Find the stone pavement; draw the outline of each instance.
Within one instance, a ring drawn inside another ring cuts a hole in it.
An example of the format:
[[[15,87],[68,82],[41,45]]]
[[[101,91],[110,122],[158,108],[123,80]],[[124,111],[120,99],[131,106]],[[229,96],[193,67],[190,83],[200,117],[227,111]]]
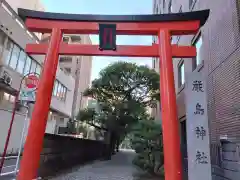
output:
[[[134,157],[135,153],[131,151],[121,151],[119,152],[113,156],[111,160],[107,161],[98,161],[90,165],[88,165],[81,167],[73,169],[72,171],[50,179],[48,180],[135,180],[133,176],[133,174],[137,172],[137,171],[132,165],[132,160]]]

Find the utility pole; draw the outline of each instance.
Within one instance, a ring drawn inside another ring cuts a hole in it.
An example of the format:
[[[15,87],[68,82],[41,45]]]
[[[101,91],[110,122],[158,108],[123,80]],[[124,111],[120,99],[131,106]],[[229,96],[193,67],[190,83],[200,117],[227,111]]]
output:
[[[80,92],[80,101],[79,108],[79,112],[80,114],[81,105],[82,107],[82,102],[83,92]],[[77,123],[77,133],[79,134],[80,133],[79,130],[79,120]]]
[[[81,67],[82,63],[82,59],[79,57],[77,57],[77,61],[76,68],[77,66],[74,76],[75,82],[74,93],[73,97],[72,110],[72,115],[71,117],[73,118],[71,118],[74,122],[75,118],[75,114],[77,102],[77,99],[74,97],[77,97],[79,92],[78,93],[79,88],[80,74]],[[80,100],[80,107],[81,105],[82,97],[82,93],[81,95]]]

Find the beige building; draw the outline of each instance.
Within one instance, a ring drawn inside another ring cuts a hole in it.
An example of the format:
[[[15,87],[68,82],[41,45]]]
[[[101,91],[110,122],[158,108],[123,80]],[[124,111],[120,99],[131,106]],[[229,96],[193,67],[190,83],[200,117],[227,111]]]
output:
[[[83,94],[84,90],[88,88],[90,86],[91,82],[92,59],[92,57],[90,56],[60,56],[59,61],[60,70],[61,68],[65,73],[65,74],[69,75],[73,77],[75,81],[74,93],[74,97],[72,105],[72,118],[74,118],[77,114],[79,110],[79,109],[83,109],[87,107],[87,101],[88,101],[87,97],[84,97]],[[90,35],[75,35],[71,34],[71,35],[64,34],[63,37],[63,41],[64,43],[73,44],[92,44],[91,40],[89,36]],[[43,42],[48,42],[49,40],[49,34],[45,34],[41,37]]]
[[[30,0],[29,1],[23,0],[11,0],[7,1],[0,0],[0,80],[0,134],[0,153],[2,152],[10,122],[15,97],[20,85],[20,82],[23,76],[31,72],[35,72],[40,74],[43,66],[44,56],[27,55],[24,50],[27,43],[39,43],[39,37],[28,31],[16,12],[17,7],[21,7],[30,8],[36,10],[44,10],[38,1]],[[58,128],[61,126],[65,126],[72,113],[72,107],[75,84],[74,78],[70,75],[68,75],[59,67],[57,71],[56,77],[48,120],[46,130],[47,133],[58,133]],[[16,115],[12,133],[8,150],[10,152],[16,153],[17,148],[18,148],[26,112],[26,108],[22,104],[18,103],[18,109]],[[34,106],[30,105],[30,112]],[[31,115],[29,115],[27,119],[29,120]]]
[[[11,8],[12,9],[16,12],[17,12],[17,9],[20,8],[31,9],[33,10],[44,11],[45,9],[42,3],[41,4],[41,0],[6,0],[6,1],[9,5]]]
[[[185,77],[195,71],[202,73],[206,78],[208,93],[208,117],[210,129],[211,157],[212,165],[220,166],[219,163],[221,158],[219,154],[220,150],[219,146],[221,137],[229,138],[239,142],[240,138],[240,103],[240,74],[239,76],[240,68],[239,64],[240,50],[240,28],[239,23],[240,18],[239,14],[240,6],[239,1],[235,0],[161,0],[153,0],[153,11],[155,14],[184,12],[201,10],[206,9],[210,9],[210,15],[208,20],[196,36],[175,36],[171,39],[173,44],[186,45],[192,45],[197,47],[197,57],[192,59],[183,58],[181,59],[173,59],[175,83],[175,88],[177,96],[178,116],[180,124],[182,145],[186,147],[186,125],[185,94]],[[234,154],[234,156],[238,165],[233,163],[227,174],[232,176],[227,178],[232,180],[239,179],[239,155]],[[153,59],[153,66],[157,71],[159,68],[159,59]],[[159,106],[153,115],[159,117]],[[157,43],[157,39],[155,37],[153,41]],[[238,172],[234,170],[236,168]]]
[[[92,57],[90,56],[61,56],[59,60],[59,64],[62,69],[67,73],[71,74],[74,78],[75,79],[75,83],[74,98],[72,108],[72,116],[76,116],[79,110],[87,107],[87,103],[88,101],[87,97],[83,97],[83,93],[85,89],[86,89],[90,86],[91,80],[92,61]],[[64,35],[63,40],[63,41],[67,43],[78,44],[92,44],[91,40],[89,36],[90,35]]]

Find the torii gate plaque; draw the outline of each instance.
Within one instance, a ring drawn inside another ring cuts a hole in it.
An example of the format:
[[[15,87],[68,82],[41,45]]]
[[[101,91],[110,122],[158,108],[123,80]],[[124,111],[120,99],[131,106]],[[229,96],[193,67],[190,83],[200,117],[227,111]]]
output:
[[[51,38],[49,44],[44,43],[36,44],[28,44],[26,47],[26,52],[32,54],[45,54],[46,57],[36,98],[36,103],[34,108],[21,162],[20,170],[18,176],[18,180],[31,180],[36,178],[37,170],[38,169],[47,119],[58,62],[58,55],[65,55],[120,56],[145,57],[160,57],[160,86],[162,113],[163,139],[164,147],[164,156],[165,180],[182,180],[182,169],[180,145],[177,110],[172,58],[180,58],[185,57],[190,58],[196,56],[196,48],[192,46],[183,46],[171,45],[171,35],[185,35],[196,34],[201,26],[204,25],[209,15],[209,10],[183,13],[155,15],[125,15],[121,16],[115,15],[90,15],[51,13],[19,9],[19,15],[24,20],[27,27],[31,32],[51,33]],[[99,34],[99,23],[110,23],[116,24],[116,33],[120,35],[149,35],[158,36],[159,44],[155,44],[151,46],[117,46],[115,51],[100,51],[97,45],[65,44],[61,42],[63,33],[70,34]]]

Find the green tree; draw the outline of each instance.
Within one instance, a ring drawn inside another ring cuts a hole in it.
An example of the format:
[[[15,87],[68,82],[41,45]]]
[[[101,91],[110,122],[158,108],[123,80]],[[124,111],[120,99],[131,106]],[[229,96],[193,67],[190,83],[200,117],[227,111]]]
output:
[[[131,136],[130,140],[132,145],[132,148],[136,151],[137,155],[133,161],[134,164],[149,173],[157,175],[163,175],[163,155],[162,136],[162,132],[161,125],[157,123],[153,120],[153,119],[149,118],[145,120],[140,120],[132,129]]]
[[[100,112],[96,113],[93,109],[86,109],[79,112],[77,119],[84,121],[98,129],[104,130],[110,133],[110,141],[111,151],[114,151],[115,147],[119,145],[124,138],[126,134],[130,131],[132,126],[138,121],[146,116],[146,108],[155,104],[159,99],[159,75],[153,70],[145,66],[138,66],[134,63],[118,62],[110,65],[101,71],[99,77],[92,82],[92,86],[84,92],[84,96],[89,96],[97,100],[99,104],[100,108]]]

